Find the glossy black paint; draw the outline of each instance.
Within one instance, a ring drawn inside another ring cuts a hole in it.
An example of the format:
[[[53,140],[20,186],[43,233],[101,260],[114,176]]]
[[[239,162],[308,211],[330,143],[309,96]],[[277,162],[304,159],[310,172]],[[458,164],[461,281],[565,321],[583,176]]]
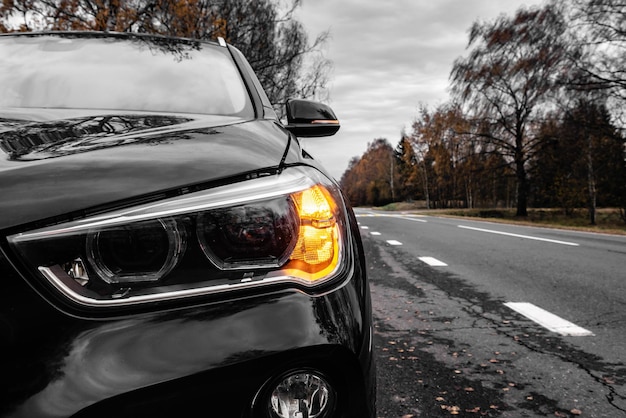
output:
[[[350,243],[346,270],[337,287],[321,295],[313,296],[287,288],[232,294],[106,316],[66,309],[59,297],[20,272],[4,239],[5,235],[110,209],[225,184],[260,175],[271,175],[292,165],[307,165],[323,169],[301,149],[298,140],[277,121],[255,78],[230,46],[248,85],[257,117],[250,119],[217,116],[141,114],[124,112],[96,113],[54,110],[0,114],[0,232],[2,239],[0,259],[0,369],[4,371],[0,386],[0,417],[69,417],[214,416],[251,417],[262,416],[263,405],[254,404],[280,375],[295,368],[317,369],[340,391],[338,417],[374,417],[375,395],[370,298],[358,227],[349,210]]]
[[[286,154],[285,163],[297,163],[301,158],[296,148],[288,148],[290,141],[289,133],[272,120],[248,121],[226,119],[226,124],[218,118],[209,116],[184,119],[155,115],[144,117],[129,115],[105,115],[86,118],[57,119],[49,122],[21,122],[0,133],[0,147],[4,152],[4,158],[0,158],[0,187],[4,197],[0,202],[0,229],[61,215],[87,208],[186,186],[222,180],[251,173],[276,170]]]
[[[190,382],[197,381],[206,391],[189,395],[192,401],[211,411],[223,410],[223,389],[227,382],[212,376],[224,374],[231,384],[230,397],[240,409],[239,413],[225,416],[250,416],[251,402],[262,383],[296,366],[320,368],[346,388],[353,398],[353,409],[340,416],[368,416],[362,400],[368,395],[357,354],[364,349],[362,361],[367,361],[367,348],[362,346],[364,337],[370,338],[367,320],[369,306],[363,304],[366,289],[354,285],[363,272],[357,269],[353,280],[342,288],[323,297],[311,297],[295,291],[286,291],[162,312],[149,313],[110,320],[96,320],[72,317],[59,312],[8,271],[3,259],[2,278],[12,284],[0,297],[3,344],[8,350],[2,357],[3,382],[2,416],[21,417],[42,417],[71,416],[89,407],[81,416],[106,416],[111,405],[123,404],[125,408],[149,407],[152,411],[166,407],[168,403],[152,394],[164,391],[170,396],[175,392],[187,393]],[[251,383],[247,378],[252,371],[258,375]],[[229,370],[235,366],[242,370],[241,374]],[[98,402],[106,400],[101,412]],[[246,391],[242,379],[251,386]],[[133,416],[117,412],[114,416]]]
[[[334,135],[340,128],[340,124],[331,108],[324,104],[312,101],[300,99],[294,99],[288,101],[286,105],[287,121],[288,123],[286,127],[288,130],[298,136],[309,137],[327,136]]]

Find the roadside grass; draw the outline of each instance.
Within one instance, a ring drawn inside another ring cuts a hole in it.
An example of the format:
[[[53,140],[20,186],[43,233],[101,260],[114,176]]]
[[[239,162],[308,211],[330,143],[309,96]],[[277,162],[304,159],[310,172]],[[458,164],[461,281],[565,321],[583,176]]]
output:
[[[374,209],[388,211],[398,211],[439,216],[475,218],[496,222],[564,229],[626,235],[626,224],[621,217],[619,209],[615,208],[604,208],[596,210],[596,225],[591,225],[587,209],[577,209],[568,214],[560,209],[551,209],[529,208],[527,217],[515,217],[515,208],[509,209],[496,208],[464,209],[424,209],[423,202],[412,203],[408,202],[398,202]]]

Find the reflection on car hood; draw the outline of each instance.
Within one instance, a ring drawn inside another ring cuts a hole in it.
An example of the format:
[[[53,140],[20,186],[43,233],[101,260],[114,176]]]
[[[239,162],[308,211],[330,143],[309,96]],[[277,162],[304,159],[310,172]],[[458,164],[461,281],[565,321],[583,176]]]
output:
[[[0,201],[0,229],[9,227],[138,196],[279,166],[288,142],[288,134],[274,122],[261,120],[249,121],[231,117],[187,115],[117,114],[66,115],[60,119],[55,115],[40,112],[30,115],[11,113],[0,113],[0,189],[3,195]]]
[[[6,153],[9,160],[20,161],[38,160],[63,156],[135,143],[153,143],[167,141],[165,137],[154,135],[162,132],[164,128],[170,128],[176,125],[192,122],[193,119],[174,116],[152,115],[105,115],[74,118],[44,122],[31,122],[12,119],[0,119],[0,126],[5,129],[0,129],[0,149]]]

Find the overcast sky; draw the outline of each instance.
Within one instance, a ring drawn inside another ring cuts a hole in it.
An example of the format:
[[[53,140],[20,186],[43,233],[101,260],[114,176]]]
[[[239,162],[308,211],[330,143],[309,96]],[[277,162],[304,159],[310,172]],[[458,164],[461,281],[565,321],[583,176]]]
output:
[[[410,132],[412,123],[421,104],[433,107],[448,101],[449,74],[455,58],[467,55],[468,30],[476,20],[491,21],[501,14],[513,15],[518,8],[542,4],[543,0],[357,0],[305,0],[297,15],[311,38],[328,29],[331,35],[324,53],[333,63],[330,85],[330,104],[341,123],[341,129],[336,135],[326,138],[308,138],[303,140],[306,149],[327,168],[336,179],[340,179],[352,157],[361,156],[367,148],[367,144],[378,138],[386,138],[393,147],[397,145],[403,131]]]

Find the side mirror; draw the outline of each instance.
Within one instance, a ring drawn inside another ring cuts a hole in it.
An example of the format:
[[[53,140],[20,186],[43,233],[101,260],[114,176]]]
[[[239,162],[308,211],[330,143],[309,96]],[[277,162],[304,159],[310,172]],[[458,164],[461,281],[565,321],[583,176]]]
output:
[[[333,135],[340,129],[340,124],[331,108],[324,104],[312,101],[299,99],[288,100],[286,105],[287,123],[286,129],[299,137],[320,137]]]

